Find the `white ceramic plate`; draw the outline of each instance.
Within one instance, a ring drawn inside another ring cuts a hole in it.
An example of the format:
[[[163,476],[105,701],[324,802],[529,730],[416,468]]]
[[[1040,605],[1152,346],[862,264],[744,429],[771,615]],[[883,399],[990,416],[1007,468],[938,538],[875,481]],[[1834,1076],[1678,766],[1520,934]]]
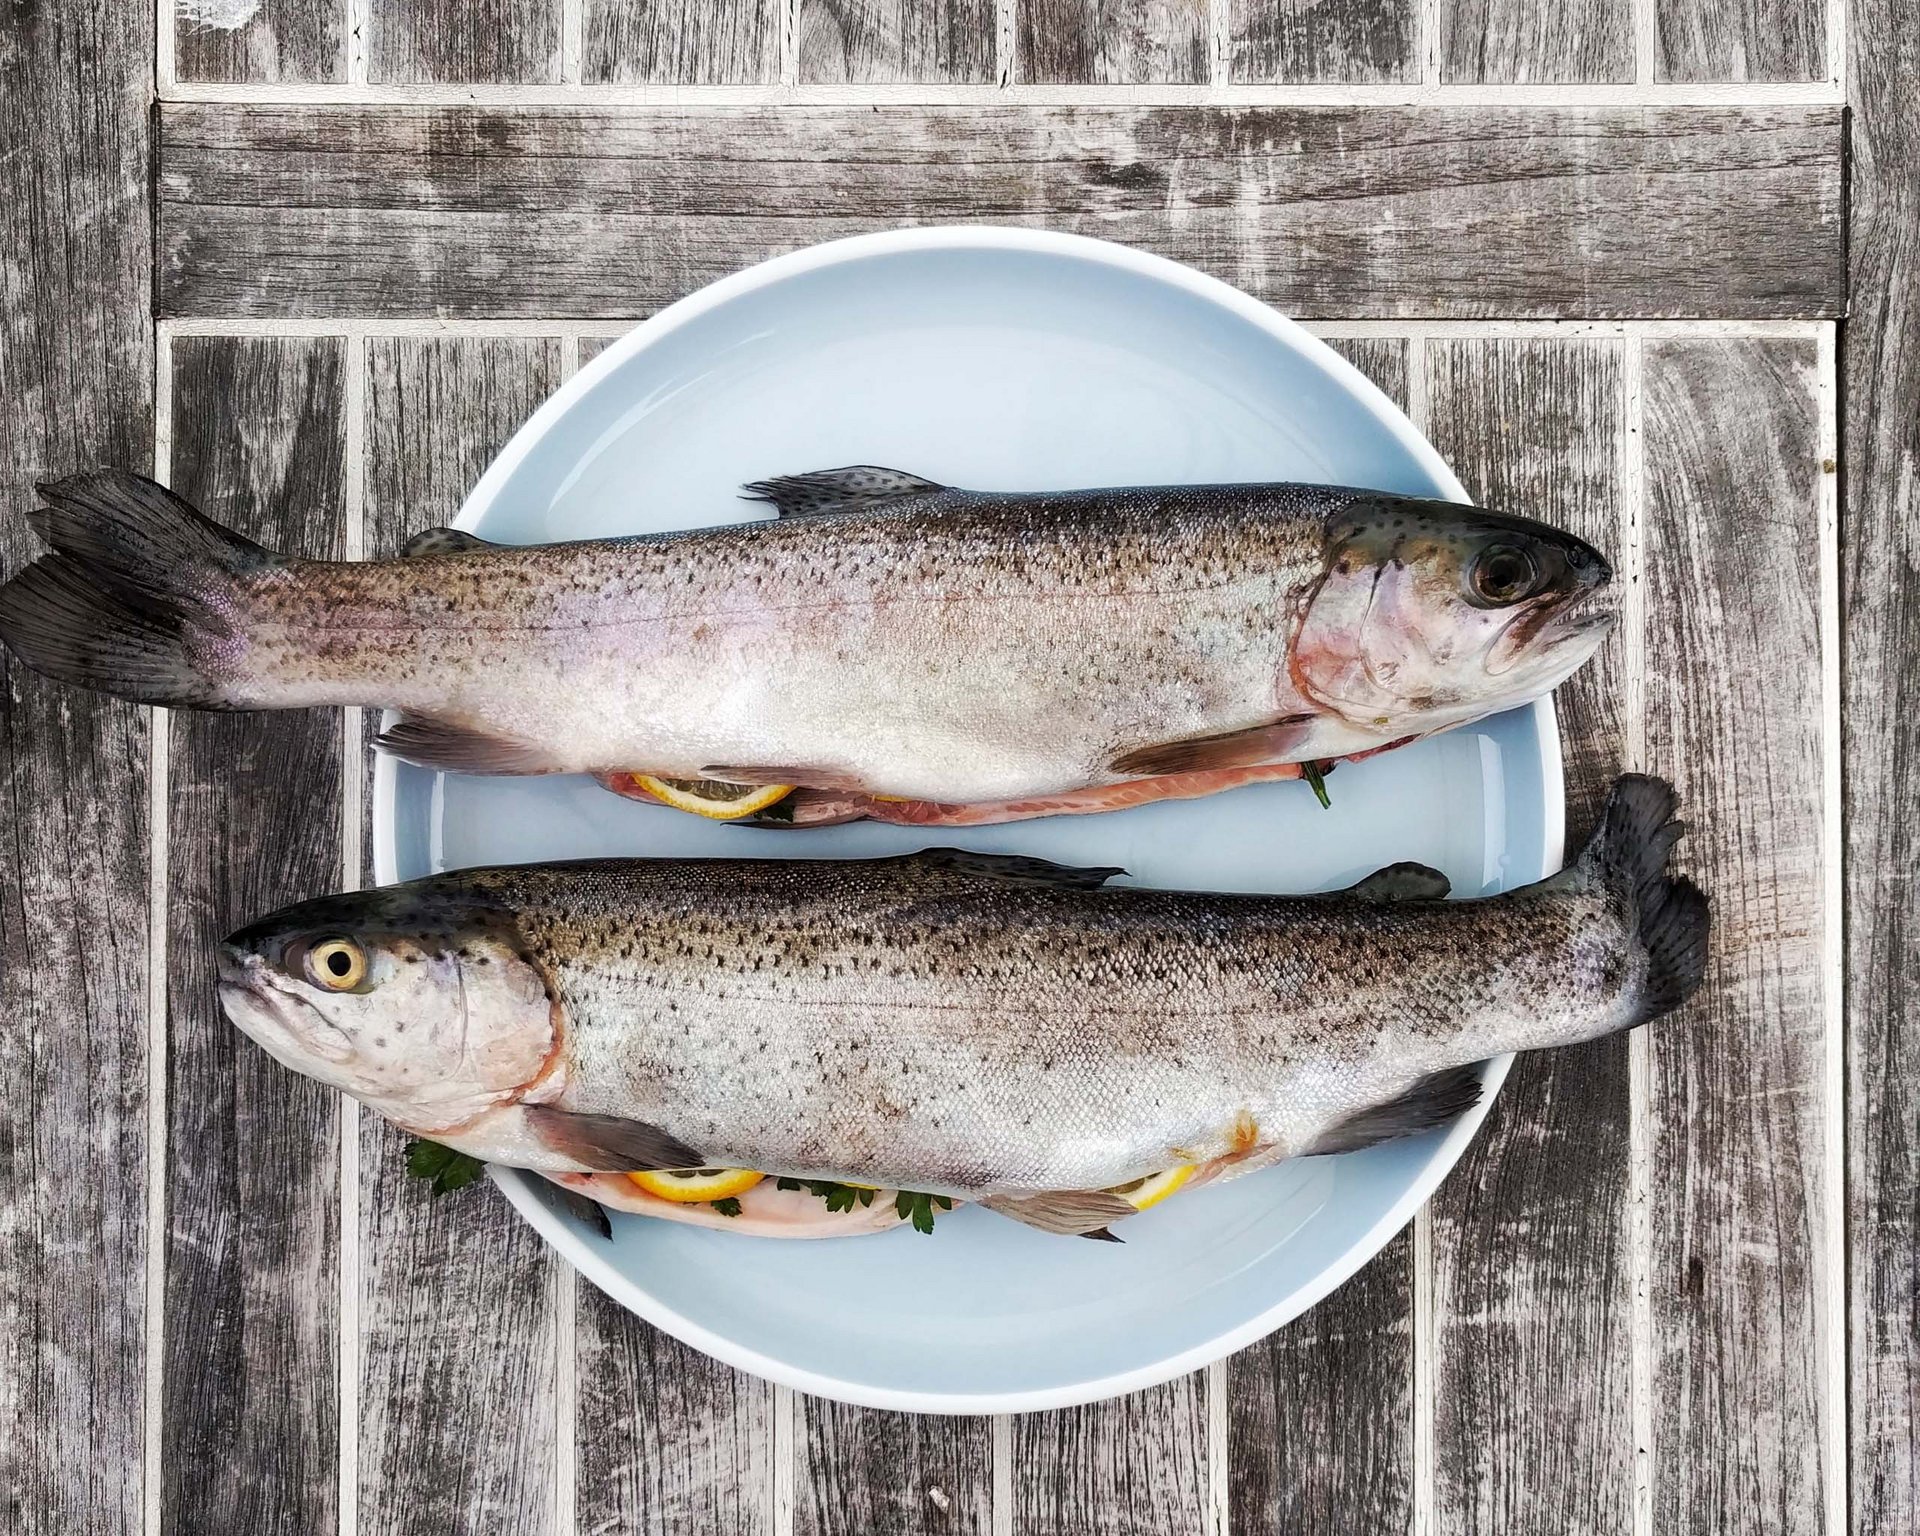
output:
[[[1176,482],[1302,480],[1465,498],[1458,482],[1395,407],[1331,350],[1261,304],[1202,274],[1159,258],[1085,238],[975,227],[901,232],[837,242],[762,264],[677,303],[602,352],[533,416],[469,496],[458,526],[507,543],[573,539],[738,522],[765,512],[736,493],[757,477],[869,461],[973,488],[1028,489]],[[514,1204],[585,1276],[656,1325],[727,1362],[806,1391],[885,1408],[976,1413],[1059,1407],[1161,1382],[1229,1353],[1288,1321],[1350,1276],[1409,1219],[1465,1148],[1485,1107],[1445,1131],[1338,1158],[1306,1160],[1177,1197],[1125,1224],[1123,1246],[1051,1238],[974,1208],[942,1216],[936,1231],[808,1242],[755,1239],[618,1215],[608,1243],[568,1214],[542,1180],[508,1171],[497,1177]],[[1547,702],[1333,774],[1329,812],[1299,783],[1247,788],[1201,801],[946,834],[863,824],[802,834],[730,828],[614,797],[587,780],[448,777],[383,760],[375,783],[375,865],[383,883],[452,867],[593,855],[824,857],[893,853],[940,842],[1121,867],[1147,886],[1282,892],[1333,888],[1401,858],[1440,866],[1466,896],[1538,879],[1561,861],[1562,789],[1554,715]]]

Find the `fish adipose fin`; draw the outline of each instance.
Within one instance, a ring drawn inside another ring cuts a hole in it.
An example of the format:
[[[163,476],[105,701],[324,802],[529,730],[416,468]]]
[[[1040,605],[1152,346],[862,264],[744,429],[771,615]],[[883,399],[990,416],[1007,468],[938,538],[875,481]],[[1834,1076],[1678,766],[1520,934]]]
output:
[[[1213,772],[1290,760],[1288,755],[1304,744],[1312,730],[1316,716],[1296,713],[1262,725],[1224,733],[1154,744],[1122,753],[1111,764],[1114,772],[1130,776],[1155,777],[1188,773]]]
[[[986,1208],[1036,1229],[1054,1234],[1097,1237],[1103,1240],[1120,1241],[1107,1231],[1108,1224],[1136,1214],[1134,1206],[1123,1197],[1101,1190],[1080,1191],[1052,1191],[1029,1194],[1006,1194],[989,1196],[978,1202]]]
[[[558,771],[549,753],[532,744],[455,724],[409,715],[381,733],[373,744],[381,750],[416,765],[437,771],[504,775],[534,775]]]
[[[1340,894],[1371,901],[1390,902],[1417,900],[1442,900],[1450,894],[1451,885],[1447,876],[1439,870],[1416,862],[1406,861],[1384,867],[1365,877]]]
[[[1704,975],[1710,928],[1709,900],[1689,879],[1669,875],[1666,864],[1673,846],[1686,829],[1673,815],[1678,800],[1669,782],[1645,775],[1625,775],[1614,782],[1599,822],[1574,866],[1555,879],[1572,883],[1596,882],[1620,896],[1630,908],[1648,966],[1638,1023],[1648,1022],[1678,1007],[1697,989]]]
[[[756,481],[743,486],[743,497],[771,503],[781,518],[797,518],[873,509],[949,488],[940,484],[902,471],[871,465],[860,465]]]
[[[202,672],[199,659],[232,633],[230,598],[240,578],[278,563],[278,556],[214,523],[172,492],[145,478],[115,470],[76,475],[37,487],[47,504],[28,514],[28,523],[51,550],[0,588],[0,640],[34,670],[59,680],[140,702],[208,708],[233,707],[219,682]]]
[[[907,856],[917,864],[930,869],[942,869],[1022,886],[1096,889],[1113,877],[1126,875],[1126,871],[1118,866],[1080,867],[1061,865],[1038,857],[972,852],[958,849],[938,848]]]
[[[467,553],[493,547],[492,543],[473,534],[445,526],[430,528],[412,536],[400,547],[399,555],[402,559]]]
[[[525,1106],[526,1125],[550,1148],[589,1170],[613,1172],[691,1169],[703,1166],[702,1155],[657,1126],[616,1116],[567,1111],[546,1106]]]
[[[1354,1151],[1446,1124],[1478,1103],[1483,1091],[1478,1067],[1470,1065],[1447,1069],[1422,1078],[1398,1097],[1359,1111],[1326,1130],[1307,1150],[1307,1155],[1321,1155]]]

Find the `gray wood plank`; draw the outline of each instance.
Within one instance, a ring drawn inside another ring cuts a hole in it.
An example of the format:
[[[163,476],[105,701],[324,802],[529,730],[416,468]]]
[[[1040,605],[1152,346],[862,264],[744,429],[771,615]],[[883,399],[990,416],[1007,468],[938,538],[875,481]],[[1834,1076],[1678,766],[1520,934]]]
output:
[[[560,78],[561,17],[559,0],[378,0],[368,6],[367,64],[372,83],[508,83],[553,82]]]
[[[0,1093],[0,1174],[9,1202],[0,1233],[0,1409],[0,1525],[23,1536],[140,1529],[145,1345],[149,725],[147,711],[41,680],[0,650]],[[151,470],[153,446],[150,222],[145,218],[148,114],[153,66],[151,13],[110,0],[10,10],[0,61],[0,413],[0,570],[10,574],[43,551],[25,525],[35,482],[99,463]]]
[[[893,82],[992,83],[997,77],[997,20],[993,0],[795,0],[798,77],[802,83]]]
[[[533,1536],[555,1528],[557,1369],[561,1348],[557,1300],[576,1277],[490,1185],[437,1201],[404,1171],[405,1137],[371,1112],[360,1112],[361,1332],[358,1529],[366,1535],[504,1529]],[[391,556],[414,533],[451,520],[466,492],[516,428],[561,381],[567,368],[559,340],[537,338],[373,338],[369,343],[363,548],[370,557]],[[372,883],[371,855],[362,878]]]
[[[165,315],[633,315],[742,265],[829,237],[902,224],[985,219],[1094,233],[1188,260],[1297,315],[1829,315],[1840,307],[1840,115],[1835,108],[1538,109],[882,108],[621,113],[558,109],[173,106],[162,110],[160,307]],[[783,206],[770,209],[766,187],[777,179]]]
[[[1354,1278],[1293,1323],[1232,1358],[1228,1366],[1229,1500],[1234,1536],[1343,1536],[1352,1531],[1384,1534],[1412,1529],[1413,1439],[1412,1234],[1403,1231]],[[1408,347],[1402,339],[1337,339],[1330,343],[1404,409],[1407,403]]]
[[[1207,1378],[1202,1371],[1159,1387],[1079,1408],[1017,1416],[1013,1423],[1012,1528],[1023,1536],[1201,1536],[1208,1531]]]
[[[184,82],[340,82],[347,78],[346,27],[343,0],[176,0],[174,45],[176,78]]]
[[[1920,103],[1908,74],[1890,61],[1912,55],[1912,12],[1907,0],[1849,0],[1848,93],[1851,109],[1851,305],[1843,350],[1842,642],[1845,668],[1843,700],[1848,1176],[1851,1529],[1857,1536],[1920,1529],[1920,1145],[1920,1004],[1911,979],[1920,972],[1920,918],[1913,906],[1911,872],[1920,865],[1920,712],[1889,702],[1913,699],[1920,676],[1920,509],[1913,490],[1920,467]]]
[[[1637,74],[1631,0],[1439,0],[1441,78],[1447,83],[1478,82],[1521,83],[1558,82],[1631,83]]]
[[[169,1032],[163,1524],[175,1531],[332,1530],[338,1516],[339,1095],[281,1066],[229,1024],[214,999],[214,945],[228,931],[284,903],[339,888],[342,723],[336,711],[172,714],[167,999]],[[343,343],[333,339],[179,339],[174,350],[172,486],[216,519],[269,546],[315,558],[337,558],[344,548]]]
[[[1210,74],[1207,6],[1190,0],[1021,0],[1018,5],[1015,79],[1027,83],[1206,83]]]
[[[588,83],[758,84],[780,78],[780,0],[584,0],[581,77]]]
[[[630,1536],[639,1532],[664,1536],[764,1536],[774,1528],[772,1385],[732,1369],[655,1330],[584,1281],[579,1286],[577,1453],[577,1528],[582,1536]]]
[[[992,1515],[991,1419],[883,1412],[816,1398],[801,1398],[797,1401],[795,1530],[802,1536],[988,1536]]]
[[[1811,339],[1647,342],[1644,357],[1645,532],[1648,633],[1646,736],[1649,765],[1675,778],[1691,832],[1682,855],[1715,903],[1708,983],[1694,1001],[1648,1034],[1654,1088],[1647,1113],[1654,1178],[1652,1268],[1655,1528],[1797,1532],[1823,1530],[1825,1397],[1818,1318],[1829,1267],[1843,1260],[1825,1247],[1821,824],[1821,673],[1818,634],[1818,461]]]
[[[1413,1529],[1412,1236],[1402,1231],[1356,1276],[1291,1324],[1232,1358],[1229,1365],[1228,1470],[1233,1536],[1344,1536],[1360,1530],[1381,1536]]]
[[[1628,1041],[1621,1037],[1518,1059],[1481,1133],[1432,1202],[1434,1281],[1433,1471],[1437,1532],[1624,1531],[1630,1526],[1633,1483],[1629,1100]],[[1429,342],[1427,434],[1479,503],[1536,516],[1576,532],[1616,559],[1624,550],[1620,444],[1623,432],[1622,343],[1610,340],[1499,340]],[[1623,758],[1622,641],[1617,636],[1556,695],[1566,762],[1569,848],[1577,848]]]
[[[1655,79],[1665,81],[1806,81],[1826,78],[1826,6],[1823,0],[1656,0],[1656,42]]]
[[[1229,0],[1229,76],[1235,82],[1270,83],[1385,82],[1419,79],[1421,72],[1417,40],[1419,6],[1411,0]]]

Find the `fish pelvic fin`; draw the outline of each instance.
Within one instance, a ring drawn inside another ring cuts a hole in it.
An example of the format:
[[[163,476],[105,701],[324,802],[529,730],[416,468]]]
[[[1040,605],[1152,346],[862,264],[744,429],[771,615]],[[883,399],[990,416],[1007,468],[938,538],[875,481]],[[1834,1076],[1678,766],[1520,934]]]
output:
[[[455,723],[407,715],[376,737],[374,745],[382,751],[416,765],[437,771],[501,775],[534,775],[560,771],[550,752],[534,744]]]
[[[1353,1151],[1444,1125],[1478,1104],[1483,1091],[1478,1066],[1466,1065],[1430,1074],[1396,1097],[1358,1111],[1329,1128],[1307,1148],[1305,1155],[1321,1155]]]
[[[808,517],[879,508],[948,489],[939,483],[906,472],[873,465],[858,465],[754,481],[741,488],[744,498],[772,503],[781,519]]]
[[[27,515],[29,524],[50,551],[0,587],[0,640],[30,668],[51,678],[142,703],[203,708],[246,707],[206,665],[233,630],[243,579],[283,563],[277,555],[206,518],[183,499],[149,479],[121,471],[101,470],[71,476],[36,487],[45,504]]]
[[[691,1169],[703,1166],[703,1156],[662,1128],[643,1122],[616,1116],[568,1111],[548,1106],[524,1106],[525,1123],[550,1148],[587,1170],[613,1172]]]
[[[1648,967],[1636,1024],[1648,1022],[1678,1007],[1698,988],[1704,976],[1711,923],[1708,897],[1689,879],[1668,873],[1670,851],[1687,828],[1674,815],[1678,799],[1670,782],[1654,777],[1629,773],[1614,781],[1599,821],[1575,864],[1554,879],[1571,884],[1598,884],[1625,901]]]
[[[1103,1190],[1085,1190],[992,1195],[979,1200],[980,1205],[1035,1229],[1058,1235],[1101,1236],[1101,1240],[1118,1241],[1107,1229],[1109,1224],[1137,1213],[1131,1203],[1122,1197]]]

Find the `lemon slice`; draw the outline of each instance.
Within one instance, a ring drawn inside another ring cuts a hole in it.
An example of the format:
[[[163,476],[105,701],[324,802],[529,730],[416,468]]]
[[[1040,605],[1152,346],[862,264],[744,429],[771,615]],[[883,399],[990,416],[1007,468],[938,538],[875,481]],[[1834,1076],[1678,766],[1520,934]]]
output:
[[[736,820],[767,808],[791,794],[795,785],[743,785],[710,779],[686,780],[633,775],[635,782],[665,804],[710,819],[725,821]]]
[[[1133,1205],[1136,1211],[1143,1211],[1160,1202],[1181,1188],[1190,1178],[1194,1171],[1193,1165],[1180,1165],[1166,1171],[1111,1188],[1105,1192],[1119,1195]]]
[[[731,1168],[704,1168],[679,1171],[631,1171],[626,1176],[646,1192],[675,1203],[699,1203],[737,1196],[760,1182],[765,1176],[754,1170]]]

